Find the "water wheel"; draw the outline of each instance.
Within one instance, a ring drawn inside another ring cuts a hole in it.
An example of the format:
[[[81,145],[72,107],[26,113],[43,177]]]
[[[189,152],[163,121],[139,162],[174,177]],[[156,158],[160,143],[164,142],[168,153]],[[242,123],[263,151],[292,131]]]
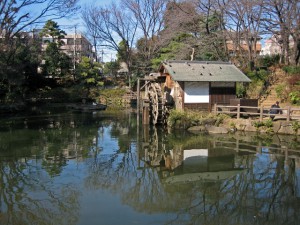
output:
[[[149,106],[150,114],[150,120],[154,125],[159,124],[165,124],[167,120],[168,111],[168,107],[166,107],[164,93],[162,89],[160,84],[152,82],[148,84],[148,95],[150,107]]]

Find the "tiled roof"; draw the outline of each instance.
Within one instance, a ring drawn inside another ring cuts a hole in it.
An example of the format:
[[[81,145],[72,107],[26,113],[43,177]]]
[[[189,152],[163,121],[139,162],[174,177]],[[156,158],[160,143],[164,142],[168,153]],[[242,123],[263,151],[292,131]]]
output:
[[[222,62],[215,62],[193,61],[166,61],[161,64],[160,71],[165,69],[175,81],[197,81],[202,82],[200,81],[207,82],[251,82],[251,80],[234,65],[230,63]]]

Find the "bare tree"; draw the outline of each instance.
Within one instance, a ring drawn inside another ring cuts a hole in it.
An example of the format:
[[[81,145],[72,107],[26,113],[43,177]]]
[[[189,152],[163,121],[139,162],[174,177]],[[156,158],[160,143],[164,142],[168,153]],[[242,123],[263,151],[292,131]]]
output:
[[[65,17],[72,14],[78,9],[79,9],[76,5],[79,0],[0,0],[0,34],[7,39],[14,37],[20,33],[21,31],[38,23],[43,23],[51,18],[53,20]]]
[[[163,17],[167,1],[168,0],[121,0],[121,4],[127,9],[131,12],[138,24],[138,28],[141,32],[143,36],[142,37],[143,43],[142,53],[145,59],[147,60],[151,59],[152,55],[157,51],[159,38],[158,36],[161,31],[163,27]]]
[[[125,58],[123,60],[127,63],[129,70],[131,66],[131,62],[132,52],[136,36],[137,26],[137,21],[135,21],[131,14],[127,11],[116,6],[116,4],[111,4],[110,6],[104,7],[86,7],[82,13],[82,17],[87,27],[89,33],[93,35],[98,41],[100,46],[110,49],[115,50],[118,54],[123,56]]]
[[[226,43],[226,36],[224,36],[224,32],[225,28],[224,23],[224,12],[223,8],[219,7],[218,0],[193,0],[196,8],[200,16],[201,28],[202,31],[205,35],[202,36],[203,41],[208,48],[221,60],[228,60],[228,55]]]
[[[258,51],[257,44],[260,39],[261,18],[263,10],[263,5],[261,0],[224,0],[219,2],[219,6],[224,10],[225,22],[224,24],[227,31],[225,35],[233,42],[233,50],[235,54],[239,57],[243,57],[247,54],[246,60],[249,61],[251,69],[253,69],[254,62],[257,56]]]
[[[299,0],[264,0],[264,12],[262,22],[263,20],[263,27],[266,32],[274,36],[277,40],[281,46],[281,55],[280,62],[282,63],[289,64],[290,62],[291,51],[290,50],[290,35],[298,33],[295,29],[295,28],[299,30],[299,23],[297,28],[294,26],[296,24],[294,20],[298,18],[299,21],[299,14],[295,16],[295,13],[299,12]],[[299,36],[298,39],[299,41]]]
[[[295,65],[298,65],[300,60],[300,4],[299,0],[294,0],[293,2],[292,0],[292,5],[291,14],[293,22],[292,25],[293,25],[291,35],[293,39],[294,44],[293,49],[293,58]]]

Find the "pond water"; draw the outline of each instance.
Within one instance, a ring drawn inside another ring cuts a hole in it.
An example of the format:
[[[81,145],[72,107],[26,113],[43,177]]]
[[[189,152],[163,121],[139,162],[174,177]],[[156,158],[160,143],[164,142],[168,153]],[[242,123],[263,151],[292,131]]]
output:
[[[107,111],[95,112],[55,112],[47,110],[26,117],[0,118],[0,225],[77,225],[120,224],[124,225],[161,224],[247,225],[258,224],[300,224],[300,137],[258,135],[254,133],[239,133],[224,135],[193,134],[183,131],[168,131],[160,127],[142,126],[137,120],[136,114],[129,112],[111,113]]]

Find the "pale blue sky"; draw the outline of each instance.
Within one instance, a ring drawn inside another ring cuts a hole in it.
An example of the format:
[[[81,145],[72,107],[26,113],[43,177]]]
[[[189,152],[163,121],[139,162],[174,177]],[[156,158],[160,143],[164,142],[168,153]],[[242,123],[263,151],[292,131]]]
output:
[[[85,32],[85,28],[81,18],[81,13],[77,13],[79,14],[75,17],[70,19],[64,18],[66,19],[61,19],[56,21],[62,30],[64,30],[67,34],[71,34],[75,33],[75,28],[77,33],[81,33],[84,34]],[[110,4],[113,2],[118,2],[118,0],[80,0],[79,2],[81,7],[93,5],[101,6],[105,6]],[[102,50],[103,50],[103,60],[106,62],[113,60],[116,58],[116,52],[112,51],[113,50],[103,49],[98,49],[99,53],[98,57],[102,57]]]
[[[67,18],[59,20],[56,21],[60,27],[68,33],[74,33],[75,27],[76,26],[77,31],[80,32],[84,33],[85,30],[84,27],[81,17],[81,13],[79,12],[75,17],[68,19]],[[79,6],[80,4],[81,8],[84,8],[84,6],[96,5],[97,6],[105,6],[110,4],[113,2],[118,2],[118,0],[79,0]]]

